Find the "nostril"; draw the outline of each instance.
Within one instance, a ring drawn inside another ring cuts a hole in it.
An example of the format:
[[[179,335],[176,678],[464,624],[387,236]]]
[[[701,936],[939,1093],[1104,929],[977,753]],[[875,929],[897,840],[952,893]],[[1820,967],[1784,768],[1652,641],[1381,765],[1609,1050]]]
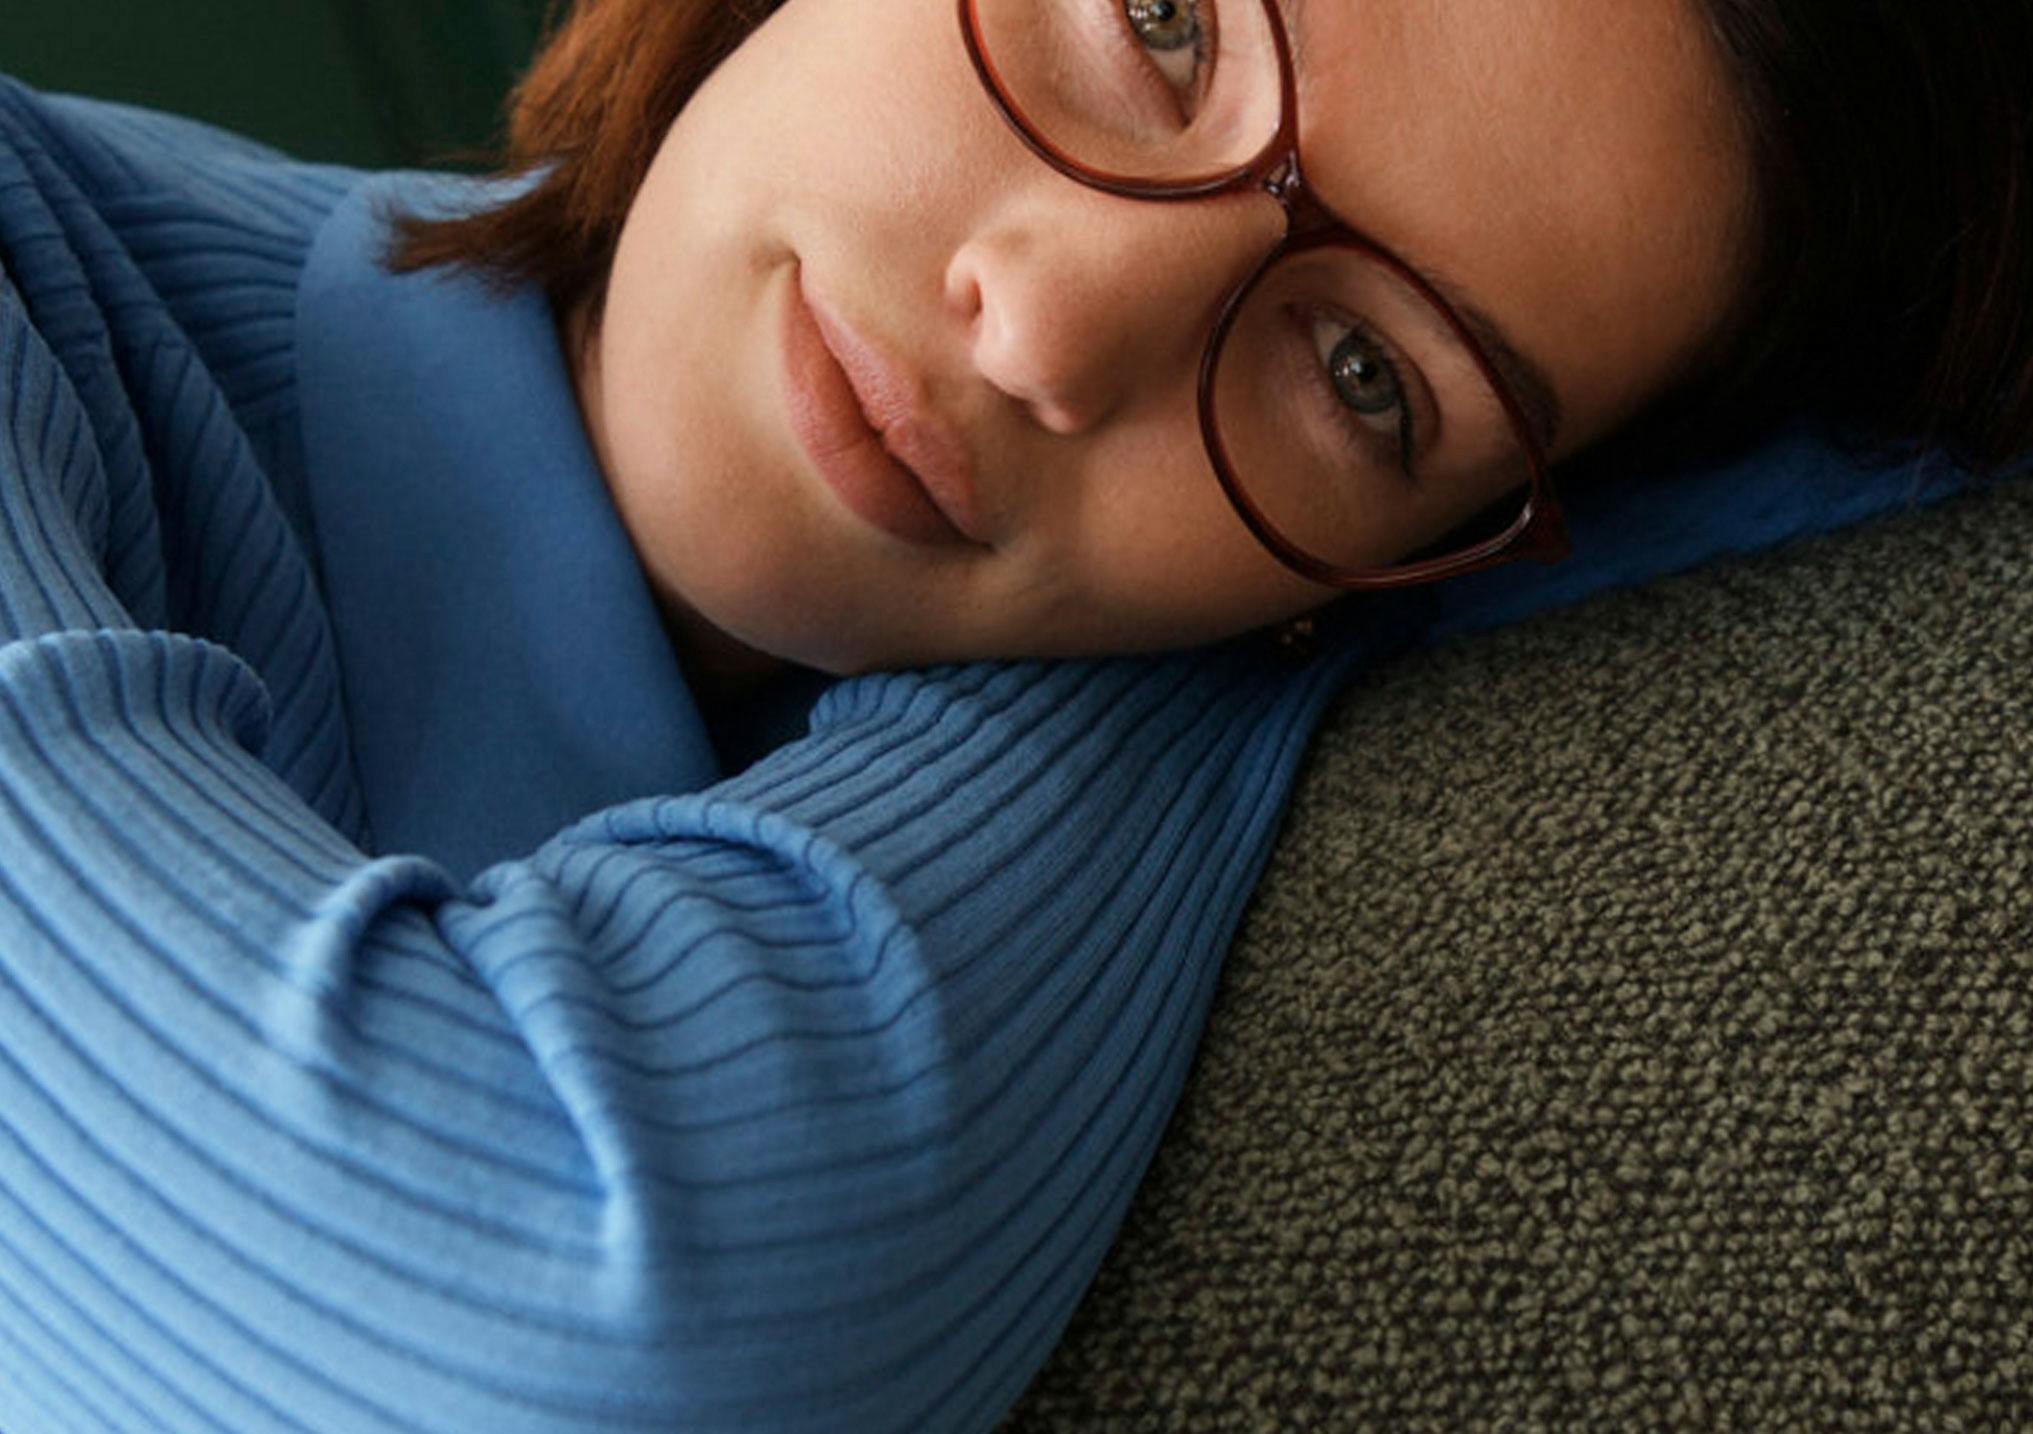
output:
[[[947,269],[944,280],[944,300],[949,309],[971,325],[979,321],[983,306],[980,284],[972,266],[957,256]]]
[[[1096,406],[1052,399],[1031,401],[1030,407],[1037,423],[1048,432],[1058,436],[1073,436],[1085,431],[1097,421]]]
[[[1025,408],[1040,427],[1058,436],[1073,436],[1094,425],[1108,411],[1111,368],[1097,334],[1017,303],[1005,294],[984,299],[971,319],[970,345],[976,372],[996,389]]]
[[[1097,425],[1136,378],[1123,362],[1138,348],[1131,306],[1108,297],[1111,290],[1091,255],[1082,263],[1059,262],[1063,256],[1045,251],[1032,234],[1005,231],[990,243],[976,239],[956,251],[942,276],[942,298],[952,322],[962,326],[973,373],[1028,412],[1034,424],[1058,436],[1074,436]]]

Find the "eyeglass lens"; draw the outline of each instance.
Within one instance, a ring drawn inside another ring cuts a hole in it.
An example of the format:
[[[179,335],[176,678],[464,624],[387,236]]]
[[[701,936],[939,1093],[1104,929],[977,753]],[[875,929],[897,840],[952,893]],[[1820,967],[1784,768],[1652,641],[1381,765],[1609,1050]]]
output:
[[[1220,332],[1208,402],[1231,481],[1280,540],[1315,561],[1337,569],[1383,571],[1412,557],[1427,560],[1487,541],[1509,529],[1522,515],[1531,465],[1514,423],[1448,316],[1374,252],[1352,241],[1295,246],[1258,274]],[[1281,118],[1281,71],[1266,0],[974,0],[975,33],[1003,102],[1023,128],[1079,170],[1112,180],[1174,186],[1234,171],[1254,161],[1277,136]]]

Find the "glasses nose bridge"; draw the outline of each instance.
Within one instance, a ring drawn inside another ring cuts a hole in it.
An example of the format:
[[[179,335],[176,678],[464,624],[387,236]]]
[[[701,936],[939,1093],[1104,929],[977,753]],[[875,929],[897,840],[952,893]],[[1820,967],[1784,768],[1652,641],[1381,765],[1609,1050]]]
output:
[[[1256,193],[1263,194],[1278,204],[1284,221],[1282,232],[1265,248],[1259,262],[1265,262],[1297,241],[1326,233],[1348,233],[1347,225],[1315,196],[1303,174],[1296,144],[1288,140],[1273,147],[1241,171],[1218,183],[1163,191],[1136,192],[1095,183],[1090,176],[1074,174],[1086,184],[1124,197],[1170,203],[1202,201]]]
[[[1328,210],[1308,186],[1302,170],[1296,145],[1287,141],[1251,166],[1246,182],[1266,193],[1280,205],[1285,217],[1285,231],[1279,245],[1322,232],[1340,230],[1345,227],[1340,219]]]
[[[1268,152],[1246,168],[1220,181],[1175,189],[1131,189],[1100,181],[1095,176],[1067,168],[1062,171],[1089,188],[1118,197],[1167,205],[1208,201],[1262,194],[1278,204],[1283,221],[1282,230],[1261,249],[1251,267],[1251,273],[1270,262],[1295,241],[1321,231],[1338,231],[1346,227],[1314,197],[1303,176],[1296,147],[1289,143]],[[1234,287],[1240,289],[1248,280],[1239,279]]]

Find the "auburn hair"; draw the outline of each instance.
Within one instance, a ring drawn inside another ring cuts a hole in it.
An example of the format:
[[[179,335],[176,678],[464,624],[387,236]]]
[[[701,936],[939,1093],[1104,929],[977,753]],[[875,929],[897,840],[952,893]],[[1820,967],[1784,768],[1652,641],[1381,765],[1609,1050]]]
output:
[[[1736,84],[1753,166],[1757,227],[1750,278],[1724,344],[1695,380],[1652,406],[1632,451],[1663,435],[1680,452],[1699,437],[1742,439],[1781,414],[1808,408],[1864,442],[1941,449],[1973,468],[2000,467],[2033,453],[2033,4],[2018,0],[1698,0]],[[782,0],[555,0],[547,38],[508,102],[504,145],[491,160],[498,173],[533,181],[496,208],[449,219],[398,216],[388,264],[398,272],[452,264],[503,284],[541,283],[559,314],[584,306],[596,323],[623,222],[667,129],[711,70],[778,8]]]
[[[715,67],[776,9],[781,0],[554,0],[543,45],[507,99],[505,136],[499,152],[484,157],[499,176],[532,181],[500,206],[446,219],[398,213],[387,267],[399,273],[442,265],[463,268],[504,287],[540,283],[559,315],[583,307],[597,320],[624,220],[666,132],[687,100]]]

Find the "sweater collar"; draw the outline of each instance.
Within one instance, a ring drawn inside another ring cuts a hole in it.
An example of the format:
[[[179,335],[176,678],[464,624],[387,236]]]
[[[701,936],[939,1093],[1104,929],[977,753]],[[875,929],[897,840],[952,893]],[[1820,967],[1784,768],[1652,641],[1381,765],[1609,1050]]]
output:
[[[395,276],[380,267],[391,203],[437,212],[499,200],[501,184],[412,173],[367,178],[327,220],[309,256],[298,306],[299,389],[315,539],[340,660],[353,754],[377,850],[427,853],[460,876],[534,847],[575,817],[630,796],[695,789],[719,776],[711,745],[587,442],[545,297],[534,287],[499,296],[472,277],[444,271]]]

